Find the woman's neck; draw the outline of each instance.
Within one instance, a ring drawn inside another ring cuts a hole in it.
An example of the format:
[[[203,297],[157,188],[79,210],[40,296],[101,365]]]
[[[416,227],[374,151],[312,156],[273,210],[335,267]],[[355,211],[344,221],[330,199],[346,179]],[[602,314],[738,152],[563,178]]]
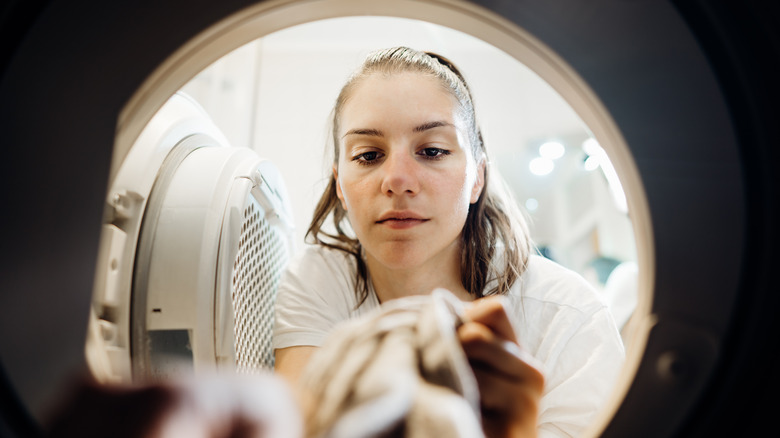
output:
[[[369,255],[364,258],[379,302],[383,303],[398,298],[415,295],[427,295],[437,288],[447,289],[460,299],[466,301],[470,301],[474,298],[466,291],[461,282],[460,269],[460,261],[456,253],[454,257],[450,256],[446,260],[432,261],[422,266],[394,269],[387,267]]]

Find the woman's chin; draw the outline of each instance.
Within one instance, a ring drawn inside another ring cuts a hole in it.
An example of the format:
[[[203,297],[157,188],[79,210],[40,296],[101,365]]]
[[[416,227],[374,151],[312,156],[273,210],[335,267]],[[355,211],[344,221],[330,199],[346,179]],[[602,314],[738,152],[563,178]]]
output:
[[[385,269],[393,271],[412,271],[418,269],[426,269],[429,273],[432,266],[438,266],[435,270],[440,270],[444,268],[443,264],[447,263],[448,256],[443,253],[447,251],[436,250],[432,245],[417,241],[405,241],[403,242],[389,242],[381,245],[378,251],[373,254],[376,263],[380,265]]]

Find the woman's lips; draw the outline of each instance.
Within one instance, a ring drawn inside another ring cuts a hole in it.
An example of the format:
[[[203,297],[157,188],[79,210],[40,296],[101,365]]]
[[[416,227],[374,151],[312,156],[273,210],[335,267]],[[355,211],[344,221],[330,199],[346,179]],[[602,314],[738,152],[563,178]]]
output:
[[[378,221],[377,223],[388,227],[392,229],[405,229],[412,228],[416,226],[420,225],[428,221],[428,219],[412,218],[390,218]]]

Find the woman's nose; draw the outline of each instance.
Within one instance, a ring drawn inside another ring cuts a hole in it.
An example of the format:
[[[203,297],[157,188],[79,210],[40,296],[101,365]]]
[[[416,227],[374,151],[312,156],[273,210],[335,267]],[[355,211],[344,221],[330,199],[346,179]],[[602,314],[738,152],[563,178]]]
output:
[[[418,193],[420,188],[420,181],[418,173],[417,164],[414,158],[405,153],[390,153],[383,164],[383,177],[381,191],[388,195],[394,194],[399,195],[404,193],[413,195]]]

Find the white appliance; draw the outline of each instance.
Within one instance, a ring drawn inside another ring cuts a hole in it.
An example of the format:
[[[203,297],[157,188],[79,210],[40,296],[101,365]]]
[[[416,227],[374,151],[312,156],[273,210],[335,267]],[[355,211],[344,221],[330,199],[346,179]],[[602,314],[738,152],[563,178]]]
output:
[[[223,369],[251,372],[274,366],[271,339],[273,324],[273,305],[281,273],[293,250],[293,223],[284,183],[274,165],[247,148],[227,146],[227,141],[195,101],[178,92],[157,112],[133,146],[109,190],[98,261],[87,348],[91,371],[102,381],[123,382],[161,378],[187,372]]]

